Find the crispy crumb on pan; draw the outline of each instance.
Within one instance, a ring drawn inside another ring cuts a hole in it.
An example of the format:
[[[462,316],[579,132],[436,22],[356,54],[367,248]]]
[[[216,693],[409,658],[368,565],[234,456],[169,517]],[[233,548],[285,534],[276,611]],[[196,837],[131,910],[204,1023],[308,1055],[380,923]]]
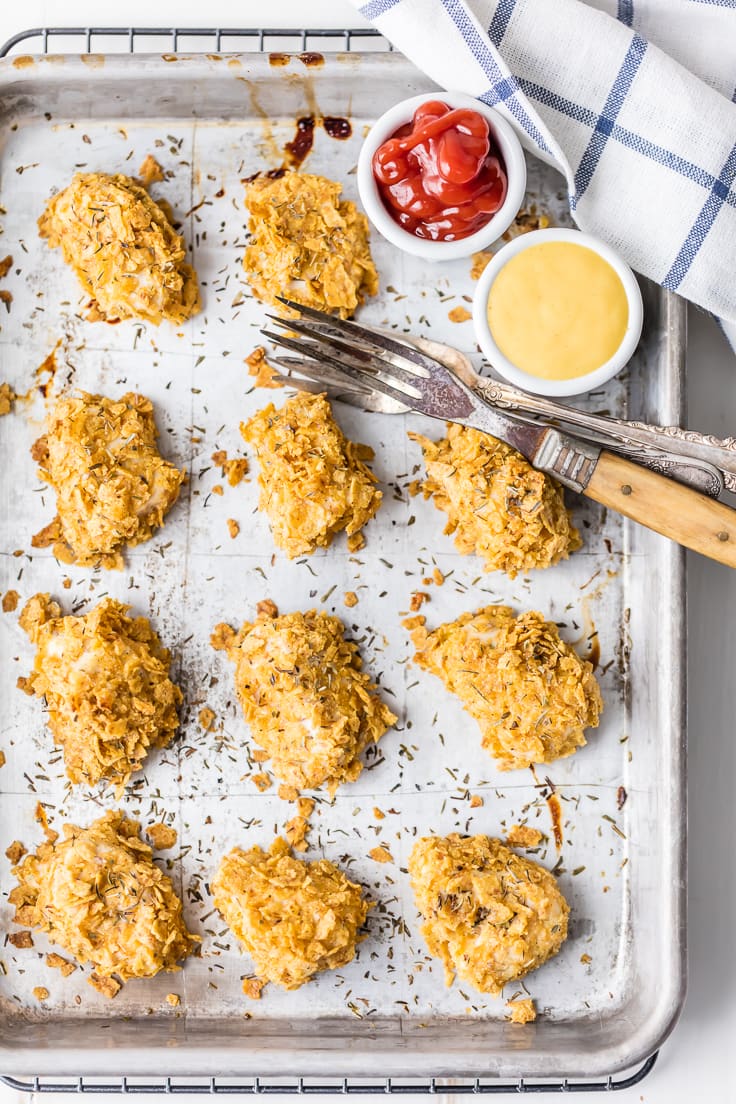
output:
[[[526,849],[534,848],[539,846],[544,838],[543,832],[526,825],[516,824],[510,827],[506,834],[506,842],[508,846]]]
[[[506,1008],[509,1014],[508,1017],[511,1023],[525,1024],[536,1021],[537,1015],[533,999],[529,998],[519,998],[519,999],[507,1001]]]
[[[0,382],[0,417],[10,413],[16,400],[18,397],[13,388],[5,381]]]

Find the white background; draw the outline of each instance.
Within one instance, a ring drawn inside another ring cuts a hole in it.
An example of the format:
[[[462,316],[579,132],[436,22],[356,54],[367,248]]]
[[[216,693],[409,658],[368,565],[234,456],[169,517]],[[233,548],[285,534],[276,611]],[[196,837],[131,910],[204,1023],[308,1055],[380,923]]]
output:
[[[736,573],[691,555],[688,564],[689,685],[689,993],[682,1019],[662,1051],[653,1073],[639,1086],[615,1096],[623,1104],[729,1104],[736,1101],[736,1078],[732,1053],[736,1028],[736,963],[734,929],[736,910],[736,880],[733,867],[733,841],[736,836],[736,803],[732,794],[736,770],[734,645],[736,641]],[[360,26],[361,20],[346,0],[272,0],[266,5],[255,0],[159,1],[128,0],[124,5],[87,0],[26,0],[22,5],[0,0],[0,41],[26,27],[46,25],[118,25],[261,26],[266,19],[269,26]],[[736,361],[715,324],[700,313],[690,309],[688,352],[689,424],[721,436],[736,435]],[[0,1086],[0,1104],[15,1104],[15,1094]],[[574,1097],[583,1104],[601,1100],[599,1095],[585,1094]]]

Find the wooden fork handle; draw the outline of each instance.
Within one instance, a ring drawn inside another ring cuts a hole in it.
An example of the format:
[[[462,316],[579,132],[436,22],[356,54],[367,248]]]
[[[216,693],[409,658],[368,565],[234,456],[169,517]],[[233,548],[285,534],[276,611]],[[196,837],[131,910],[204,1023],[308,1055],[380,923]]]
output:
[[[588,497],[695,551],[736,569],[736,511],[690,488],[606,451],[602,451],[584,493]]]

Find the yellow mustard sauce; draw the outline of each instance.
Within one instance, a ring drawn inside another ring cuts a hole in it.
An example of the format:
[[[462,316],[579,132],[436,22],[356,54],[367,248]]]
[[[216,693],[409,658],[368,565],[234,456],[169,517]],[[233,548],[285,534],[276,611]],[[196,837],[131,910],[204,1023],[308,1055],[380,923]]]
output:
[[[503,266],[490,289],[487,312],[492,336],[504,356],[518,368],[536,377],[549,380],[566,380],[581,377],[601,367],[616,353],[626,333],[629,315],[628,299],[622,281],[612,266],[593,250],[569,241],[553,241],[532,246],[520,252]]]

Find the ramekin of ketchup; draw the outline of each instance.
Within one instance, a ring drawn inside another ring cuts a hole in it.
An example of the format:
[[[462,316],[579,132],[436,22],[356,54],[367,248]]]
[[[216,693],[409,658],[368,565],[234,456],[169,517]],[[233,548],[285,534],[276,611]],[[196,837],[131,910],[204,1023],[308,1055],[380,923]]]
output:
[[[469,96],[457,93],[440,93],[412,98],[394,106],[377,121],[365,140],[358,163],[358,189],[367,214],[382,235],[403,250],[435,261],[468,256],[497,240],[512,223],[522,203],[526,184],[526,165],[519,140],[510,125],[495,110]]]

